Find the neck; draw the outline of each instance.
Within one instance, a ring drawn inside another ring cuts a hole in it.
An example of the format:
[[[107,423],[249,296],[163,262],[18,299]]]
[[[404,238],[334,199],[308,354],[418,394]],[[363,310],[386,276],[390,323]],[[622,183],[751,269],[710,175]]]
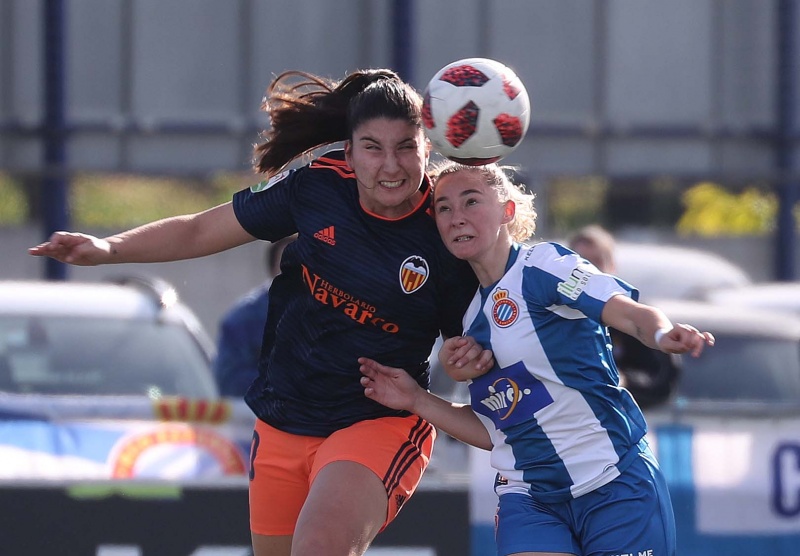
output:
[[[509,236],[504,238],[499,238],[494,247],[483,256],[478,259],[469,261],[470,265],[475,273],[482,287],[488,287],[497,282],[505,273],[507,263],[513,241]]]

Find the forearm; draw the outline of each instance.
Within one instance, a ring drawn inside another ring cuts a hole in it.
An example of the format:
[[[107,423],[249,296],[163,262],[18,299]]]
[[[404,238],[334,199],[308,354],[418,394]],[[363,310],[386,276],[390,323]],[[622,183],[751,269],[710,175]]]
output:
[[[412,409],[414,413],[427,420],[451,436],[467,444],[488,450],[492,449],[492,443],[487,430],[469,406],[450,402],[426,391],[423,395],[419,396]]]
[[[672,329],[673,325],[667,316],[658,308],[637,303],[629,298],[622,296],[617,296],[608,301],[603,312],[603,323],[635,338],[648,347],[655,349],[660,349],[655,340],[656,331]]]
[[[229,205],[222,205],[197,214],[178,216],[163,219],[105,238],[109,245],[108,263],[164,262],[195,258],[213,254],[245,243],[254,239],[241,228]]]

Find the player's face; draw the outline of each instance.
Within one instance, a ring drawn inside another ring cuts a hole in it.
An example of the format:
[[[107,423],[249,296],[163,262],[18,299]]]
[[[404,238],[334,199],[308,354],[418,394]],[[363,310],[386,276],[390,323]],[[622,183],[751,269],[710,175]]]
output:
[[[484,177],[479,172],[469,171],[459,171],[442,177],[435,183],[434,208],[438,230],[448,250],[457,257],[473,263],[496,266],[495,262],[499,261],[501,272],[504,267],[510,241],[506,225],[514,216],[514,203],[510,201],[501,202],[496,191],[486,184]]]
[[[422,129],[399,119],[376,118],[365,122],[355,129],[351,141],[346,142],[345,151],[347,162],[355,172],[361,204],[365,210],[387,218],[397,218],[409,213],[421,198],[419,190],[427,163],[429,148]]]

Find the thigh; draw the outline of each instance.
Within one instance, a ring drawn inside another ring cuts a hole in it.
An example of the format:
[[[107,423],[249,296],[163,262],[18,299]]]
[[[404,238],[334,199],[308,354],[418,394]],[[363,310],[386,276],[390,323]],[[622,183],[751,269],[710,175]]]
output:
[[[648,451],[643,453],[615,480],[575,501],[576,506],[580,506],[583,556],[604,556],[620,554],[653,554],[672,556],[676,555],[676,539],[674,517],[666,482],[652,455]]]
[[[498,556],[521,555],[545,555],[550,554],[569,555],[577,555],[581,554],[579,545],[573,533],[568,509],[566,503],[554,504],[543,504],[532,499],[529,495],[521,493],[508,493],[500,496],[497,513],[496,541],[498,550]]]
[[[388,499],[383,483],[371,470],[358,463],[347,461],[335,461],[323,467],[316,476],[297,522],[291,554],[298,556],[318,556],[352,554],[362,555],[382,528],[387,513]]]
[[[312,471],[312,483],[316,482],[315,476],[331,462],[346,461],[356,463],[371,471],[382,484],[384,496],[389,499],[383,528],[392,520],[415,491],[430,460],[436,433],[435,429],[426,421],[416,416],[395,417],[366,420],[336,432],[326,439],[318,449]]]
[[[251,539],[253,552],[253,556],[290,556],[293,538],[291,535],[277,536],[271,536],[259,535],[255,533],[251,533]]]
[[[291,536],[294,532],[296,522],[309,491],[310,475],[314,453],[324,439],[288,434],[273,428],[257,419],[251,449],[251,464],[249,489],[250,509],[250,526],[252,534],[262,536]]]

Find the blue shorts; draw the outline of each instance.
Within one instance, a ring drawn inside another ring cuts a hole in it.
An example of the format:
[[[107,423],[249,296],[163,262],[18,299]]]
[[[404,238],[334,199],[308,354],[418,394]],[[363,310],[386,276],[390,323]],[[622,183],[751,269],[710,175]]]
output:
[[[496,537],[499,556],[505,556],[522,552],[551,552],[572,554],[578,556],[608,556],[624,554],[645,554],[655,556],[676,556],[676,538],[674,516],[666,482],[650,449],[642,442],[643,449],[638,458],[615,480],[591,492],[570,501],[552,504],[541,504],[526,494],[510,493],[499,496]]]

